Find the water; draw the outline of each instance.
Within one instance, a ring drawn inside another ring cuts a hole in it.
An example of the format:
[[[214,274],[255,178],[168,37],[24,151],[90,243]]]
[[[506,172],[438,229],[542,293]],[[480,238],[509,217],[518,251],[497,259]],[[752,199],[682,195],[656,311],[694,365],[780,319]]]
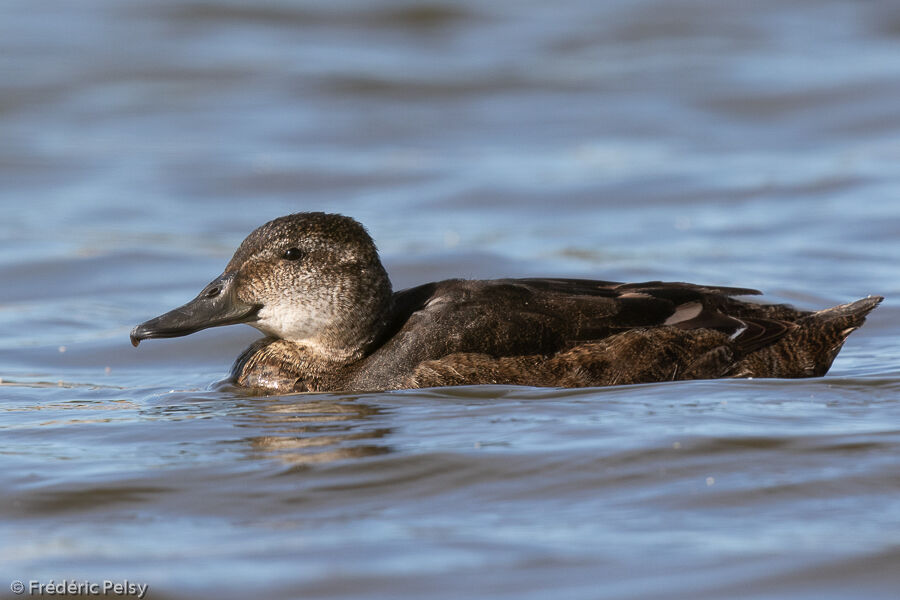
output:
[[[0,598],[12,582],[124,580],[149,584],[149,598],[816,598],[894,598],[900,586],[900,243],[900,13],[893,2],[586,2],[267,2],[92,0],[77,2],[8,0],[0,6],[0,461]],[[129,328],[190,298],[219,273],[244,234],[270,218],[300,210],[331,210],[360,218],[375,236],[397,289],[443,277],[574,276],[619,280],[665,279],[763,288],[771,299],[816,309],[875,293],[887,297],[821,380],[688,382],[583,390],[477,387],[375,393],[258,397],[222,383],[232,361],[258,334],[243,325],[129,347]]]

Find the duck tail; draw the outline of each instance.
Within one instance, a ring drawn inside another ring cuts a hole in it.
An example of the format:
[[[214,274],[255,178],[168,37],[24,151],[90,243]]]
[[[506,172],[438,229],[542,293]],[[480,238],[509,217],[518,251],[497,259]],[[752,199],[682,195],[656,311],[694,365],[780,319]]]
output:
[[[847,338],[851,333],[863,325],[868,314],[882,302],[884,298],[880,296],[869,296],[862,299],[815,312],[801,319],[797,322],[806,341],[812,365],[813,376],[821,376],[827,372]]]
[[[866,316],[884,299],[879,296],[870,296],[854,302],[807,314],[795,322],[791,331],[774,344],[751,353],[736,365],[731,376],[744,377],[822,377],[829,369],[848,336],[865,322]]]
[[[857,328],[863,324],[866,316],[885,299],[881,296],[868,296],[868,297],[849,303],[836,306],[812,313],[808,318],[814,318],[831,322],[836,321],[845,320],[847,326]]]

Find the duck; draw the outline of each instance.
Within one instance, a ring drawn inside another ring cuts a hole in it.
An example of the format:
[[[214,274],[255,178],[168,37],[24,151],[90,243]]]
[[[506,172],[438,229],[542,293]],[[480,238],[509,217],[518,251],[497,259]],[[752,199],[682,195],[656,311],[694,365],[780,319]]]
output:
[[[136,348],[141,340],[184,336],[207,328],[245,323],[265,334],[240,354],[232,367],[230,380],[236,385],[269,393],[369,391],[484,384],[572,388],[704,379],[817,377],[825,375],[845,341],[884,298],[873,296],[819,311],[800,310],[785,304],[764,304],[741,298],[762,293],[754,289],[656,281],[633,283],[561,278],[536,278],[481,280],[452,279],[432,282],[395,292],[372,238],[359,222],[348,216],[318,212],[300,212],[271,220],[247,235],[221,274],[184,305],[134,327],[129,337]]]

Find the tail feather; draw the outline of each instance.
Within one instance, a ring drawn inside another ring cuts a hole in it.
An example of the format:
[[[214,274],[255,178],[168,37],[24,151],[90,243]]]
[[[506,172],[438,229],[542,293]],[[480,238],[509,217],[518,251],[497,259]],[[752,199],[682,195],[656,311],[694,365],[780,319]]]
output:
[[[868,296],[868,297],[849,303],[840,305],[812,313],[808,318],[823,319],[829,321],[839,319],[847,319],[851,322],[855,322],[857,327],[861,326],[864,321],[866,316],[885,299],[880,296]]]
[[[815,363],[815,376],[823,375],[827,372],[849,335],[864,324],[867,315],[884,300],[882,296],[870,296],[851,303],[840,305],[817,312],[806,318],[817,322],[811,326],[812,335],[820,336],[819,352],[813,356]]]
[[[856,301],[845,304],[841,304],[812,313],[811,317],[825,318],[828,319],[844,317],[859,319],[859,324],[861,325],[869,313],[884,300],[884,296],[868,296]]]
[[[867,315],[882,302],[883,296],[870,296],[850,303],[836,306],[809,314],[796,321],[797,327],[774,344],[752,353],[736,365],[732,372],[734,377],[802,377],[821,376],[826,373],[849,335],[863,324]]]

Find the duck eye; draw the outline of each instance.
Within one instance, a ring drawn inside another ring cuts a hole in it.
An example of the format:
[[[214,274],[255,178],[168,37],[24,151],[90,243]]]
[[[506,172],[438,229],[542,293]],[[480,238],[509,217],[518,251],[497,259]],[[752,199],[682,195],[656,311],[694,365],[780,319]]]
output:
[[[295,247],[292,247],[285,251],[282,257],[286,259],[292,261],[300,259],[302,256],[302,251]]]

